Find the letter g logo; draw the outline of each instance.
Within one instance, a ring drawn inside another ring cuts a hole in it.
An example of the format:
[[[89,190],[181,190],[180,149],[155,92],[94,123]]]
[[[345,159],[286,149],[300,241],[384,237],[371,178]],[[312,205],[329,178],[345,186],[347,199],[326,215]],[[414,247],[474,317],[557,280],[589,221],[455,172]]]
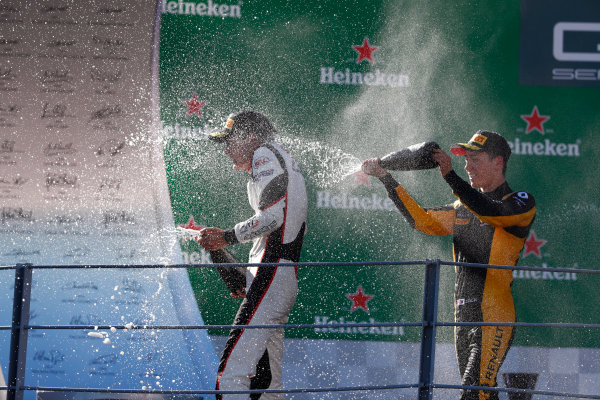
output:
[[[590,62],[600,62],[600,23],[566,22],[559,22],[554,26],[553,39],[553,55],[556,60],[561,61]],[[565,36],[565,32],[574,32],[572,31],[585,32],[589,35],[597,34],[598,38],[596,42],[596,48],[588,52],[573,52],[565,51],[564,40]]]

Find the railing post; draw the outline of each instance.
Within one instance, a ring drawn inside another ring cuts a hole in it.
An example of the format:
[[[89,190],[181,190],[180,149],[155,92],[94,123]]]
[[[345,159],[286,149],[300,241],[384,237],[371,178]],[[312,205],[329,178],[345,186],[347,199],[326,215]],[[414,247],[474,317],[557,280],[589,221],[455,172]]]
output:
[[[432,387],[434,374],[435,347],[438,301],[438,294],[440,270],[440,260],[427,260],[425,268],[425,277],[423,307],[423,322],[421,340],[421,353],[420,360],[419,381],[420,385],[419,390],[419,400],[431,400],[433,393]]]
[[[9,367],[8,371],[7,394],[7,400],[23,400],[23,391],[19,388],[24,385],[28,331],[26,327],[29,323],[30,299],[31,292],[32,274],[31,264],[17,264],[15,274],[11,337]]]

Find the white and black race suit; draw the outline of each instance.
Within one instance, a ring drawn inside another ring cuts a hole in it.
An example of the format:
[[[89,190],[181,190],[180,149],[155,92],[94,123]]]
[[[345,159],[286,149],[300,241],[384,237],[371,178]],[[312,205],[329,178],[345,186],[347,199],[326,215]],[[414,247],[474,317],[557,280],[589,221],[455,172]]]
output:
[[[231,330],[220,360],[216,385],[216,390],[281,389],[281,363],[283,354],[284,328],[255,329],[243,329],[249,325],[278,325],[287,323],[289,314],[296,300],[298,288],[296,267],[251,266],[246,268],[246,296],[240,306],[233,324],[240,327]],[[234,228],[226,232],[226,239],[230,244],[253,241],[248,263],[299,262],[307,215],[307,198],[304,178],[294,159],[279,144],[272,142],[260,146],[253,154],[251,173],[252,177],[247,186],[249,202],[255,213],[250,219],[236,224]],[[280,393],[246,395],[225,394],[217,396],[217,399],[281,399],[285,396]]]

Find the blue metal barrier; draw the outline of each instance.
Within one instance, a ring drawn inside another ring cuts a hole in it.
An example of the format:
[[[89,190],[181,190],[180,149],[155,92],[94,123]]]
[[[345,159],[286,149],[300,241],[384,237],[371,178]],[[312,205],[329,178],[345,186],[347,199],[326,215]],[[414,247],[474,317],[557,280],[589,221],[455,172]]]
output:
[[[435,344],[437,321],[438,292],[439,286],[440,264],[439,260],[435,261],[426,261],[423,307],[423,323],[421,341],[421,346],[419,376],[419,400],[427,400],[432,398],[432,386],[434,374],[435,348]]]
[[[10,400],[22,400],[23,396],[23,391],[19,389],[24,383],[26,354],[28,333],[28,328],[31,292],[32,272],[30,264],[17,264],[15,272],[15,277],[11,334],[10,355],[8,378],[8,385],[7,398]]]
[[[196,329],[233,329],[233,325],[174,326],[170,325],[121,326],[75,325],[29,325],[29,316],[33,269],[100,269],[190,268],[214,268],[214,264],[176,265],[61,265],[61,266],[21,264],[14,266],[1,266],[0,270],[15,269],[15,280],[11,326],[0,326],[0,330],[11,330],[11,338],[9,368],[7,387],[0,387],[0,390],[7,390],[7,400],[22,400],[24,391],[34,390],[72,392],[113,393],[117,394],[132,393],[137,394],[146,393],[172,395],[179,394],[194,395],[201,394],[306,393],[401,389],[418,388],[418,400],[432,400],[434,389],[461,389],[466,388],[491,391],[525,393],[547,396],[561,396],[569,398],[600,399],[600,395],[591,395],[507,388],[435,384],[434,379],[434,369],[436,329],[440,326],[513,326],[600,329],[600,324],[548,323],[471,323],[437,322],[440,265],[460,265],[478,268],[490,268],[537,271],[547,271],[547,268],[531,267],[513,267],[428,260],[422,261],[388,262],[271,263],[259,264],[219,264],[223,266],[275,266],[286,267],[379,266],[425,265],[425,274],[422,322],[384,323],[318,324],[285,324],[284,329],[363,327],[421,326],[421,349],[419,363],[419,383],[378,386],[363,386],[324,388],[308,388],[277,390],[221,391],[209,390],[200,391],[182,390],[155,390],[49,387],[25,385],[26,358],[28,331],[35,330],[138,329],[148,330],[161,329],[191,330]],[[565,272],[585,274],[600,274],[600,270],[563,269],[553,268],[553,272]],[[258,325],[244,327],[248,329],[280,328],[281,325]]]

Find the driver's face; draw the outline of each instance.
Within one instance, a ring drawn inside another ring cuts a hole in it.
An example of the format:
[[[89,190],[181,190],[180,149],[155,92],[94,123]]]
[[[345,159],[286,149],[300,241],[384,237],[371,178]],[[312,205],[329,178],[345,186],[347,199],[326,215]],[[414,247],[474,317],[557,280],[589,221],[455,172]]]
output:
[[[247,170],[251,168],[253,155],[255,148],[251,145],[253,141],[252,134],[244,138],[237,134],[234,134],[226,139],[224,153],[232,159],[234,169],[239,170]]]
[[[485,192],[491,191],[498,180],[498,176],[501,172],[501,157],[499,156],[492,158],[485,152],[481,152],[467,151],[465,158],[465,169],[468,175],[472,187],[481,189]]]

